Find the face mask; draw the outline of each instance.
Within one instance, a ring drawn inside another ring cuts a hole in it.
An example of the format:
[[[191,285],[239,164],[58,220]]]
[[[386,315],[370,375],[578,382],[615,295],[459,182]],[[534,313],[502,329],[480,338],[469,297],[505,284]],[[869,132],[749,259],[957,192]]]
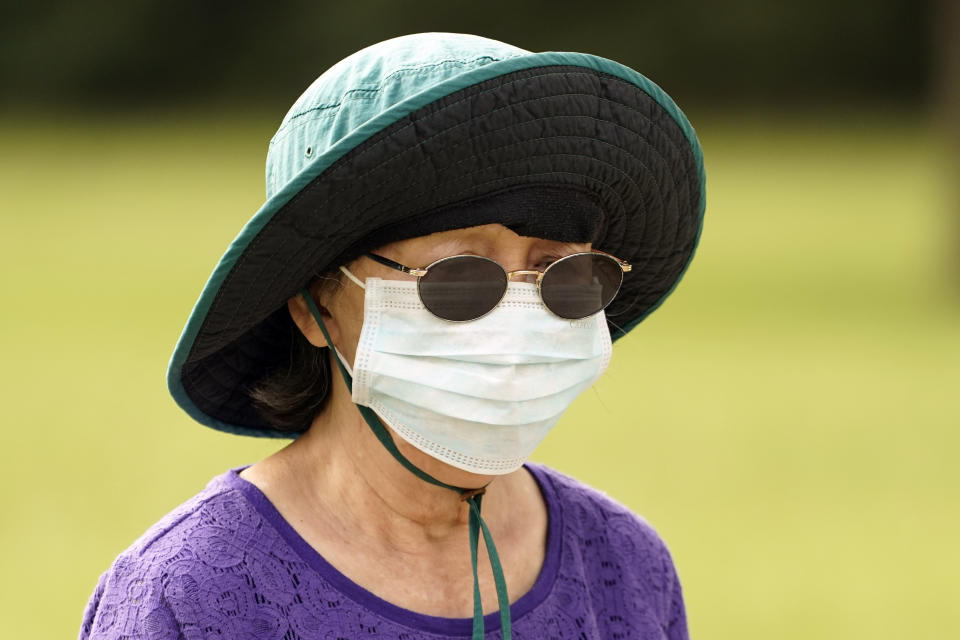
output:
[[[422,451],[457,468],[480,474],[506,474],[519,468],[575,398],[598,378],[610,363],[611,341],[603,312],[580,320],[565,320],[550,313],[541,301],[535,284],[511,282],[501,303],[486,316],[466,323],[441,320],[427,311],[419,300],[415,282],[371,278],[366,281],[364,320],[352,371],[338,351],[338,356],[353,378],[352,399],[357,404],[371,408],[403,438]]]

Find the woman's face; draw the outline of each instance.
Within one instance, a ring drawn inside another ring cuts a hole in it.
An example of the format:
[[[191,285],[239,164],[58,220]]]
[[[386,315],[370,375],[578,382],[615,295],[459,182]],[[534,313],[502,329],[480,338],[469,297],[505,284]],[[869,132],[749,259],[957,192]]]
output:
[[[564,243],[539,238],[520,236],[499,223],[435,233],[392,243],[376,249],[374,253],[409,267],[424,267],[439,259],[453,255],[468,254],[486,257],[497,262],[508,271],[523,270],[543,270],[551,262],[570,254],[587,251],[591,248],[590,243]],[[331,320],[331,338],[349,362],[353,361],[362,326],[364,290],[343,276],[341,286],[325,296],[321,293],[319,302],[329,312]],[[361,280],[371,277],[414,281],[415,277],[380,264],[366,257],[361,257],[345,266]]]

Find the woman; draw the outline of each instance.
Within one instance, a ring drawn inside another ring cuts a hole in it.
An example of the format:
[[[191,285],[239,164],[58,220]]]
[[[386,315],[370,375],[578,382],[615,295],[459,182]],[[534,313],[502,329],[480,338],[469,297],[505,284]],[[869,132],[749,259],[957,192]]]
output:
[[[601,494],[548,468],[524,462],[572,400],[606,369],[614,339],[628,332],[672,291],[693,255],[704,206],[702,160],[694,131],[674,103],[648,79],[610,60],[574,53],[530,53],[496,41],[458,34],[422,34],[386,41],[353,55],[325,72],[295,103],[272,141],[267,161],[268,200],[231,245],[205,287],[171,359],[168,379],[173,397],[198,422],[231,433],[296,439],[274,455],[249,467],[228,471],[149,530],[103,575],[85,613],[80,638],[486,638],[684,638],[687,634],[680,586],[665,546],[644,521]]]

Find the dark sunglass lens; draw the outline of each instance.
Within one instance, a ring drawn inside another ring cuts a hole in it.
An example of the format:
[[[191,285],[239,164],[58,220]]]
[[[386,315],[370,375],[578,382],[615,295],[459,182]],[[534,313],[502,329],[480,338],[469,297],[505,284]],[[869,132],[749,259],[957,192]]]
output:
[[[583,253],[563,258],[550,266],[544,275],[541,284],[541,294],[544,304],[555,314],[563,318],[576,319],[587,317],[605,308],[615,296],[622,282],[623,274],[621,267],[614,259],[606,255]]]
[[[506,274],[496,262],[479,256],[456,256],[437,262],[429,268],[427,274],[419,279],[418,287],[421,300],[426,308],[435,315],[441,318],[453,321],[465,321],[478,318],[486,314],[497,305],[505,293],[507,282]]]

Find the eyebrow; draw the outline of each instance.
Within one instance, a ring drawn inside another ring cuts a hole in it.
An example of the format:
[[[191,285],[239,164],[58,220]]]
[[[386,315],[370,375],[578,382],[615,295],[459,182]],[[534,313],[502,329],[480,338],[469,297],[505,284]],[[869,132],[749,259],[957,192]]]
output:
[[[591,244],[588,242],[577,243],[573,242],[566,242],[546,241],[552,243],[548,245],[540,244],[534,245],[530,250],[539,252],[543,254],[554,254],[564,256],[587,251],[591,249]]]
[[[472,235],[465,238],[453,238],[434,244],[426,254],[434,260],[461,253],[463,248],[473,249],[477,244],[471,241],[479,236]],[[488,242],[483,243],[484,248],[490,246]]]
[[[490,241],[483,233],[472,233],[462,237],[449,238],[435,244],[426,253],[429,259],[425,264],[450,256],[461,254],[465,251],[484,256],[496,243]],[[543,238],[536,238],[534,243],[530,246],[530,251],[537,253],[555,255],[559,257],[590,250],[591,242],[564,242],[551,240]]]
[[[465,247],[474,250],[488,250],[496,246],[497,242],[490,239],[489,235],[481,231],[477,230],[468,232],[467,234],[449,238],[435,245],[438,248],[444,248],[449,250],[453,250]]]

